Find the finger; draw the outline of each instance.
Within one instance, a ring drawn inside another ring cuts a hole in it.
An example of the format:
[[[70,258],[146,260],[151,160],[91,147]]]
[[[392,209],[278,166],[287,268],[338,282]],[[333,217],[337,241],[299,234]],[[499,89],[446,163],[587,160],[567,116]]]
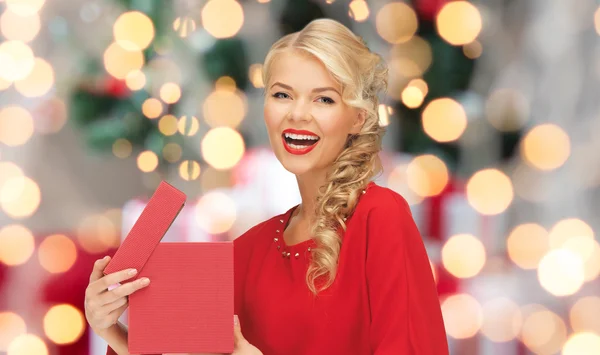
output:
[[[102,315],[108,315],[119,309],[123,309],[123,310],[127,308],[129,303],[127,297],[123,297],[118,299],[113,302],[103,305],[100,309],[99,313]]]
[[[234,314],[234,342],[235,346],[238,346],[241,342],[245,341],[245,339],[242,334],[238,316]]]
[[[133,269],[126,269],[121,271],[120,271],[107,275],[96,281],[90,285],[91,290],[97,294],[102,293],[103,291],[107,290],[109,286],[114,285],[121,282],[131,278],[137,274],[137,270]]]
[[[110,257],[109,256],[105,256],[104,258],[97,260],[94,264],[92,272],[90,275],[90,283],[94,282],[100,279],[104,276],[103,272],[105,268],[108,264]]]
[[[138,290],[148,286],[150,284],[150,280],[145,277],[134,281],[125,283],[121,285],[110,291],[100,295],[100,304],[106,305],[115,301],[119,299],[130,295]]]

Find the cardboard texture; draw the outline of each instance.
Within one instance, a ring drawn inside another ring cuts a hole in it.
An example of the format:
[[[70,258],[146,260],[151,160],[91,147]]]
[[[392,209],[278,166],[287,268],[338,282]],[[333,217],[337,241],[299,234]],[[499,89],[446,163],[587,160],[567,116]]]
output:
[[[140,216],[104,271],[107,274],[130,268],[136,268],[139,272],[136,278],[148,277],[151,281],[149,286],[132,294],[129,298],[128,322],[129,326],[128,342],[130,354],[195,353],[232,353],[234,344],[233,331],[233,242],[197,243],[159,243],[162,238],[184,205],[187,196],[166,182],[161,182]]]

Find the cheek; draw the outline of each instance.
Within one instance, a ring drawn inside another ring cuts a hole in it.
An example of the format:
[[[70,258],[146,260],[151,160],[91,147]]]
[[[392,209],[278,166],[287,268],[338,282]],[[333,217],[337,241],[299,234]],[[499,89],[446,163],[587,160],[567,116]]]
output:
[[[266,103],[264,106],[264,116],[265,124],[270,133],[272,131],[280,125],[281,120],[281,116],[278,111],[276,107],[274,105]]]

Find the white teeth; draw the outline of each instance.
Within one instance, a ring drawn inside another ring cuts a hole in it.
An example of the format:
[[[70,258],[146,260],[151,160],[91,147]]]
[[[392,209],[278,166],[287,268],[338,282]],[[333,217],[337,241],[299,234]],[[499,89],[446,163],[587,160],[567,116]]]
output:
[[[304,135],[300,135],[288,133],[285,133],[285,137],[287,138],[299,140],[318,140],[319,138],[318,136]]]

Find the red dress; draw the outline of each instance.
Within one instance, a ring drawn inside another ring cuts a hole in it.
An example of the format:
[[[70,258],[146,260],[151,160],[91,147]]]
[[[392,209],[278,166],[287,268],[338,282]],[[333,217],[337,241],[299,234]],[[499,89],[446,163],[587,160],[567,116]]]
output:
[[[427,254],[407,203],[399,194],[371,182],[359,201],[353,214],[347,221],[347,229],[344,235],[336,278],[332,286],[315,297],[308,289],[305,277],[310,255],[309,248],[315,245],[313,239],[290,246],[284,244],[282,234],[295,207],[254,227],[234,241],[235,265],[235,311],[238,315],[244,337],[266,355],[448,355],[447,341],[438,298]]]

